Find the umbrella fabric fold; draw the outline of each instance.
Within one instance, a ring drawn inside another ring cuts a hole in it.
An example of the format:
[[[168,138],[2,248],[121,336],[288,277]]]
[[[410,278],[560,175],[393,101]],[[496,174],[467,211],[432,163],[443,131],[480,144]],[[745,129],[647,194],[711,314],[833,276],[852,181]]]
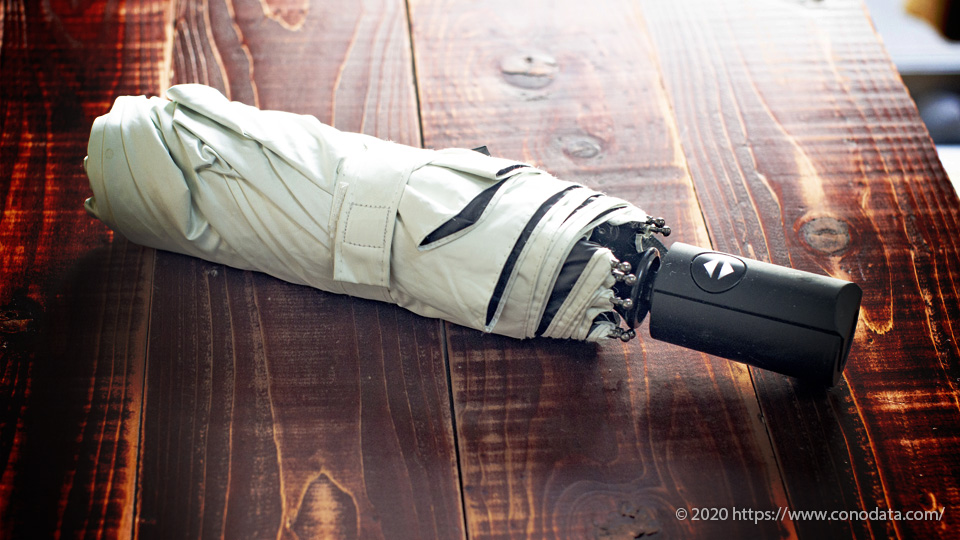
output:
[[[611,265],[617,262],[610,250],[587,240],[597,224],[642,221],[646,214],[628,202],[552,176],[525,164],[464,149],[426,150],[396,144],[365,135],[342,132],[310,116],[263,110],[228,100],[215,89],[200,85],[180,85],[167,90],[166,98],[120,97],[109,112],[94,122],[84,165],[94,194],[84,203],[88,212],[134,242],[239,268],[264,272],[281,279],[327,291],[395,303],[424,316],[442,318],[461,325],[518,338],[542,336],[594,341],[612,334],[620,321],[613,309]]]

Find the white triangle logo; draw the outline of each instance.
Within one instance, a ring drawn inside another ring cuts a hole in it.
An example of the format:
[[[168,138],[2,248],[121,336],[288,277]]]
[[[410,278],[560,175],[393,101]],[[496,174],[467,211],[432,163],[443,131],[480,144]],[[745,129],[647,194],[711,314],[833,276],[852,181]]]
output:
[[[720,261],[719,259],[715,258],[714,259],[710,259],[704,263],[704,267],[707,271],[708,276],[712,277],[716,268]]]
[[[734,267],[723,257],[719,256],[715,258],[711,258],[704,263],[704,267],[710,277],[719,280],[726,276],[735,272]],[[714,274],[719,264],[720,266],[719,272],[715,277]]]

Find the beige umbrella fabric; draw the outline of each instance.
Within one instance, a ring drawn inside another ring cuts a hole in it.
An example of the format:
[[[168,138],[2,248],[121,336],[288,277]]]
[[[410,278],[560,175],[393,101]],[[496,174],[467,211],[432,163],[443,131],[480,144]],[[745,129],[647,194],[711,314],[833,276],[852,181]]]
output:
[[[123,97],[93,124],[85,166],[94,195],[84,203],[88,212],[134,242],[244,269],[260,271],[284,280],[333,292],[394,303],[424,316],[441,318],[472,328],[519,338],[542,336],[594,341],[615,334],[620,320],[612,310],[615,258],[608,248],[583,242],[598,224],[643,221],[647,214],[627,202],[552,176],[531,166],[465,149],[425,150],[387,142],[365,135],[338,131],[310,116],[263,110],[228,100],[216,90],[202,85],[178,85],[166,91],[166,98]],[[562,271],[575,250],[579,259],[574,277]]]

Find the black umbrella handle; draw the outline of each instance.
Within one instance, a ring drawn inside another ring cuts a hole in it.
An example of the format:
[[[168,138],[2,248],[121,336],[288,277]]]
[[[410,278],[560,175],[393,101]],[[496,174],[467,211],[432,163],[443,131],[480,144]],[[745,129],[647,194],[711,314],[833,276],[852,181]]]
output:
[[[652,218],[648,222],[598,227],[591,239],[611,249],[617,258],[613,272],[618,281],[614,286],[614,309],[624,318],[627,328],[617,328],[612,335],[626,341],[636,336],[635,327],[650,313],[650,337],[828,386],[838,383],[848,358],[858,319],[862,291],[858,285],[850,282],[675,242],[667,251],[650,233],[662,231],[663,225]],[[650,231],[655,226],[662,230]]]
[[[838,383],[847,360],[858,320],[862,289],[854,283],[675,242],[662,258],[654,279],[650,308],[650,334],[654,338],[828,386]]]

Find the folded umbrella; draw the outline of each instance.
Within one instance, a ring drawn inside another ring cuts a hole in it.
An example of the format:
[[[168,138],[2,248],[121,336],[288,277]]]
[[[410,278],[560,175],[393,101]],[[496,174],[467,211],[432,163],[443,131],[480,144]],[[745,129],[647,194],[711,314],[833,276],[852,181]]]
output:
[[[848,352],[861,297],[847,283],[817,275],[815,291],[789,288],[810,281],[778,267],[689,247],[667,251],[654,234],[669,234],[669,228],[627,201],[552,176],[526,164],[464,149],[426,150],[387,142],[370,136],[339,131],[310,116],[263,110],[228,100],[216,90],[202,85],[180,85],[167,90],[166,98],[120,97],[109,113],[95,120],[84,165],[94,194],[84,203],[88,212],[134,242],[240,268],[264,272],[284,280],[332,292],[395,303],[418,314],[517,338],[548,337],[595,341],[609,337],[630,340],[636,326],[651,309],[651,328],[669,341],[800,376],[814,370],[819,380],[836,382]],[[754,321],[737,321],[717,337],[714,323],[701,316],[710,306],[773,324],[769,332],[780,333],[782,324],[799,333],[790,339],[803,346],[784,363],[772,337],[753,338],[741,329]],[[805,297],[796,315],[763,312],[766,304],[749,305],[759,288]],[[671,270],[666,277],[655,279],[662,266]]]
[[[228,100],[215,90],[198,84],[171,87],[166,98],[120,97],[110,112],[94,122],[85,165],[94,195],[85,203],[88,211],[134,242],[244,269],[261,271],[282,279],[328,291],[395,303],[422,315],[441,318],[473,328],[520,338],[536,336],[562,266],[576,242],[602,220],[631,221],[646,215],[627,202],[554,177],[522,163],[489,157],[471,150],[424,150],[386,142],[366,135],[341,132],[309,116],[258,109]],[[611,251],[598,247],[590,252],[565,299],[539,334],[550,337],[597,340],[614,330]]]

